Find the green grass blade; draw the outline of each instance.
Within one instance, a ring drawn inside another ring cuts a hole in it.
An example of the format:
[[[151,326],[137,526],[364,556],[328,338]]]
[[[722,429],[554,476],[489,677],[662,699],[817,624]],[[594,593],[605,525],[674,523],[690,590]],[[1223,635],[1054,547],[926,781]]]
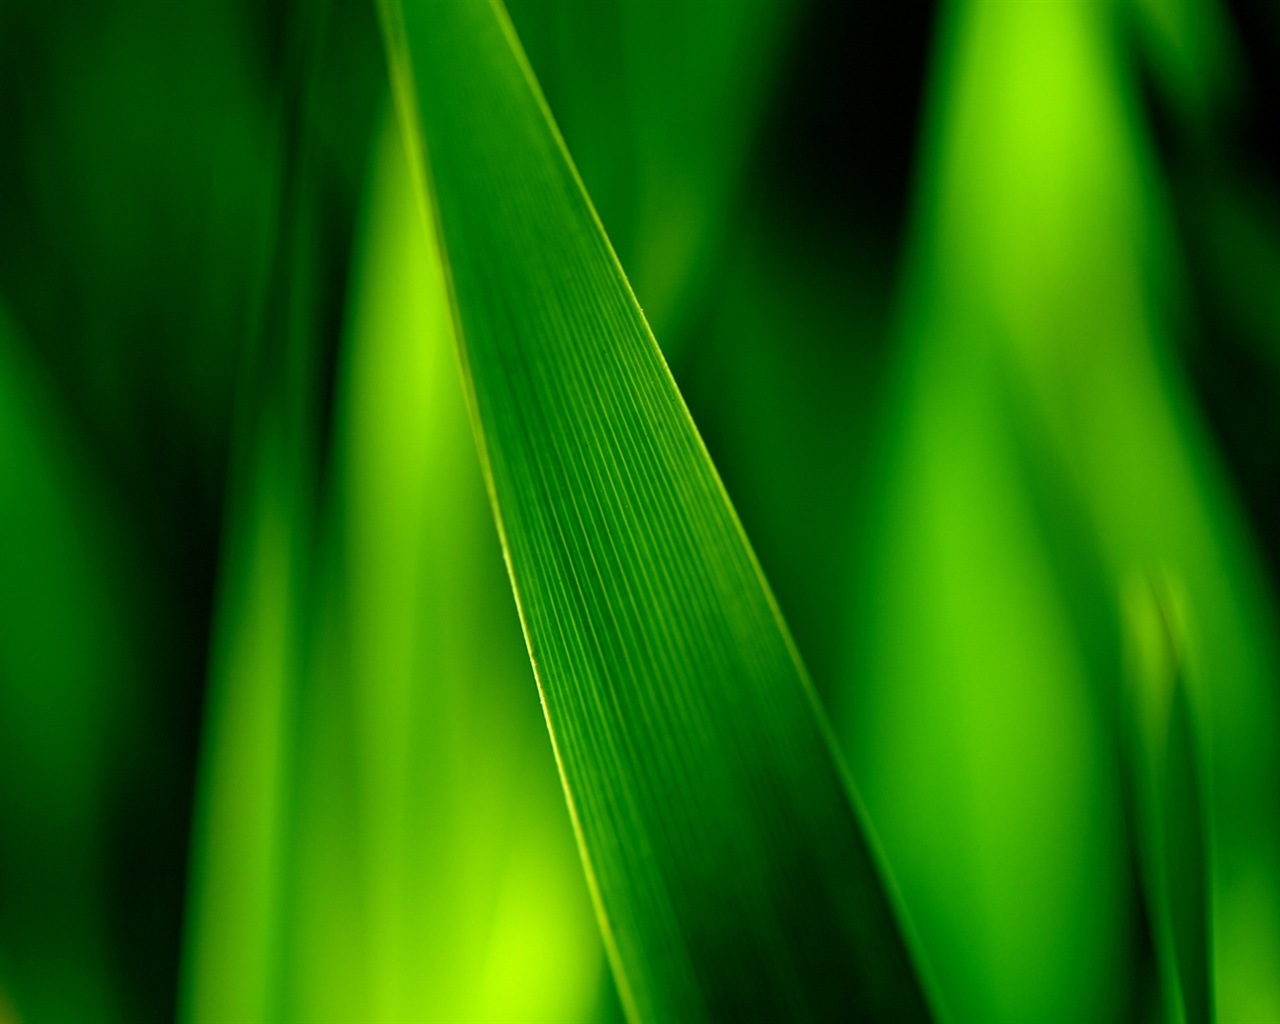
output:
[[[419,3],[384,7],[400,105],[435,206],[473,415],[525,634],[623,1004],[635,1020],[764,1019],[928,1019],[928,1010],[808,680],[737,519],[552,123],[501,7],[478,3]]]

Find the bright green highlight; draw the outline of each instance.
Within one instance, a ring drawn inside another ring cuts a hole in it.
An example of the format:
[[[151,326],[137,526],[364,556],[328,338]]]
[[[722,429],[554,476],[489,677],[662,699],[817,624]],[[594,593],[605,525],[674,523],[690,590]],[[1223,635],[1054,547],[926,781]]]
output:
[[[300,675],[301,612],[297,597],[300,573],[294,530],[298,512],[296,480],[276,423],[269,419],[262,425],[242,506],[234,514],[229,577],[224,581],[213,668],[193,861],[194,884],[186,944],[184,1018],[194,1021],[265,1019],[275,1007],[281,880],[284,853],[293,692]]]

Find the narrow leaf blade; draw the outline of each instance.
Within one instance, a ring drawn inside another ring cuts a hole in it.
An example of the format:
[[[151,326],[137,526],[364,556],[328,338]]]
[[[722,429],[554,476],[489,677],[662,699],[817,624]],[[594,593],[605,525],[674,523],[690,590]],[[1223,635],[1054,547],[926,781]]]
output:
[[[387,4],[386,23],[402,113],[418,146],[446,259],[466,382],[512,580],[587,870],[624,1002],[632,1019],[927,1019],[925,1002],[806,675],[734,512],[544,106],[502,8],[479,3]]]

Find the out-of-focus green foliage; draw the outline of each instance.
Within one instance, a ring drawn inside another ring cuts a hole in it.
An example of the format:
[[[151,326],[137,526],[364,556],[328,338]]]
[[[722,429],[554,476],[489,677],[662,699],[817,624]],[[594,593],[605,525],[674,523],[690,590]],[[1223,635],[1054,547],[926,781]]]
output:
[[[855,770],[947,995],[961,1019],[1070,1020],[1122,1017],[1145,997],[1125,971],[1134,941],[1116,752],[1126,742],[1114,723],[1121,690],[1152,683],[1122,678],[1115,649],[1123,643],[1120,595],[1147,575],[1168,579],[1184,601],[1178,712],[1201,761],[1174,766],[1203,797],[1211,891],[1192,917],[1209,921],[1210,936],[1190,936],[1188,948],[1211,951],[1214,1001],[1221,1019],[1269,1019],[1280,1014],[1276,818],[1278,727],[1273,615],[1172,355],[1178,325],[1177,262],[1148,140],[1136,119],[1134,83],[1116,57],[1110,5],[958,3],[951,7],[938,68],[902,318],[903,340],[894,439],[886,454],[880,515],[867,538],[865,635],[846,727]],[[1182,965],[1188,1019],[1197,1019],[1193,982],[1204,966]],[[1157,929],[1178,928],[1159,901],[1147,909]]]
[[[807,0],[509,0],[416,0],[392,4],[390,49],[375,0],[103,0],[88,6],[0,2],[0,1024],[86,1021],[617,1020],[800,1014],[894,1020],[927,1011],[955,1021],[1280,1021],[1280,416],[1280,7],[1270,0],[952,0],[897,5]],[[863,806],[852,810],[818,703],[829,706]],[[388,115],[395,65],[404,136]]]
[[[1214,1019],[1206,917],[1208,912],[1201,755],[1195,742],[1186,680],[1186,600],[1167,580],[1132,578],[1122,599],[1127,642],[1121,729],[1126,765],[1131,775],[1135,841],[1156,951],[1165,1013],[1170,1020],[1203,1021]]]
[[[524,48],[616,252],[665,351],[681,343],[717,260],[722,259],[744,165],[796,16],[794,0],[706,0],[696,4],[665,5],[633,0],[565,3],[554,0],[517,0],[508,7]]]
[[[54,394],[26,357],[8,312],[0,306],[0,590],[0,836],[0,993],[34,1020],[123,1020],[127,1003],[115,975],[108,926],[103,853],[110,826],[109,816],[125,778],[120,753],[130,729],[126,714],[134,659],[127,623],[135,582],[119,558],[124,538],[108,491],[78,448]]]

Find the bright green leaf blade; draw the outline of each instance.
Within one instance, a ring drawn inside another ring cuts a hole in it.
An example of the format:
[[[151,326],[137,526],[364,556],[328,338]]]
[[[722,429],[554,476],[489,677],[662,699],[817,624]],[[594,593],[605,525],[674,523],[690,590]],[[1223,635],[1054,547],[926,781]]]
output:
[[[386,5],[387,27],[400,101],[436,206],[469,392],[510,570],[558,759],[623,1000],[634,1019],[927,1019],[928,1011],[805,673],[729,502],[540,98],[502,9],[479,3]]]

